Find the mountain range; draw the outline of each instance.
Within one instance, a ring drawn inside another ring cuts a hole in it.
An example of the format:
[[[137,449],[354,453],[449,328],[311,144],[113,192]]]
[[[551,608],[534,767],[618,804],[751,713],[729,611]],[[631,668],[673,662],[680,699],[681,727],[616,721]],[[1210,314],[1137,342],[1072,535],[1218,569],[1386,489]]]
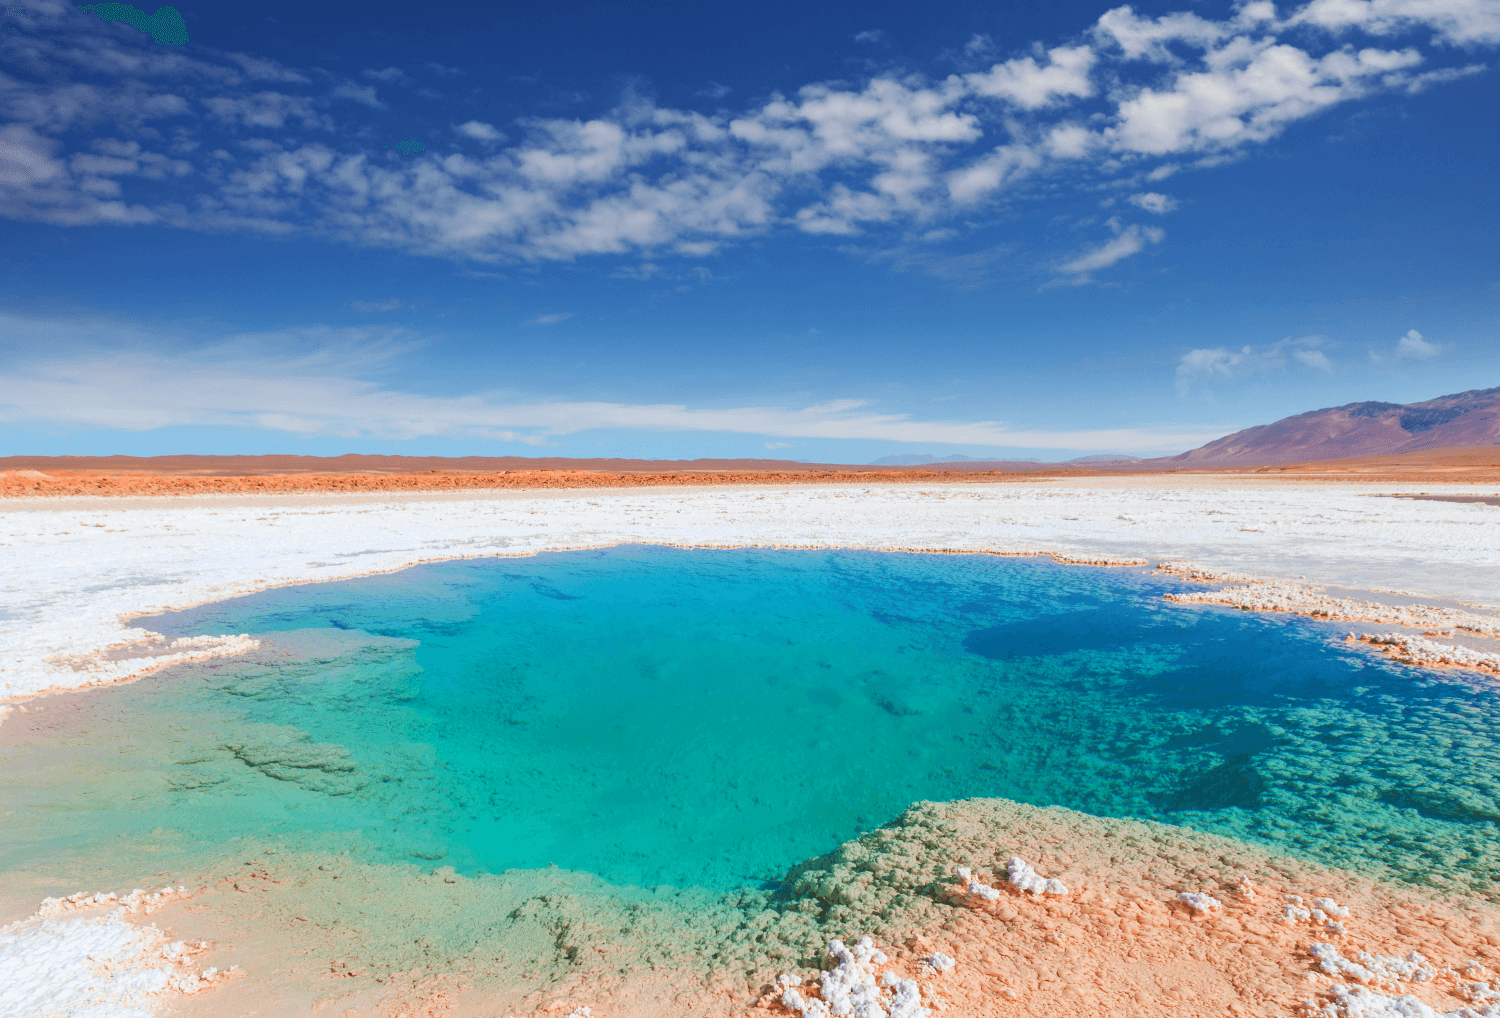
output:
[[[1410,404],[1366,401],[1312,411],[1236,432],[1183,454],[1158,461],[1187,467],[1273,464],[1411,452],[1441,448],[1500,445],[1500,387],[1473,390]]]

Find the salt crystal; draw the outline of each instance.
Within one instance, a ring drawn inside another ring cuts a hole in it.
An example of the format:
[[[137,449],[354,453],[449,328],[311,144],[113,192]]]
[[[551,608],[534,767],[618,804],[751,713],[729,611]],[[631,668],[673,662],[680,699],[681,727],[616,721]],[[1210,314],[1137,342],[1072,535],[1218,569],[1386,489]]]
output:
[[[1221,907],[1222,903],[1209,894],[1197,892],[1181,892],[1178,896],[1178,900],[1190,906],[1199,914],[1205,913],[1212,909]]]
[[[1061,881],[1054,878],[1042,878],[1022,857],[1014,856],[1007,863],[1010,883],[1023,892],[1031,892],[1035,897],[1045,894],[1068,895],[1068,889]]]
[[[935,952],[924,961],[935,970],[939,972],[945,973],[952,970],[956,964],[955,959],[941,952]]]

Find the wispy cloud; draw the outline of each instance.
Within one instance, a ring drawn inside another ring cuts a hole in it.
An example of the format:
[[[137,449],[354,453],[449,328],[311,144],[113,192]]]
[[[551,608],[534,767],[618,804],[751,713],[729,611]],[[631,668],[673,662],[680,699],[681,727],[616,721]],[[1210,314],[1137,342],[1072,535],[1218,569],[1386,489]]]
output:
[[[574,314],[569,312],[538,315],[522,323],[527,326],[546,326],[556,324],[574,317]]]
[[[1296,361],[1304,366],[1327,373],[1331,373],[1333,369],[1332,361],[1320,350],[1312,349],[1300,349],[1292,351],[1292,356]]]
[[[1179,389],[1185,389],[1194,383],[1240,379],[1248,376],[1283,371],[1288,367],[1288,358],[1307,368],[1330,373],[1334,367],[1331,361],[1318,347],[1326,341],[1324,336],[1308,336],[1299,338],[1285,338],[1266,347],[1243,346],[1238,349],[1219,347],[1192,349],[1180,358],[1176,370],[1176,381]]]
[[[188,52],[163,52],[142,33],[108,33],[99,19],[68,9],[21,40],[1,39],[9,75],[0,81],[0,215],[72,226],[147,223],[195,229],[312,232],[360,244],[480,261],[565,260],[600,254],[675,252],[693,257],[774,229],[843,236],[883,229],[927,231],[964,225],[987,203],[1013,199],[1026,180],[1161,179],[1185,165],[1217,164],[1337,105],[1379,93],[1418,89],[1477,72],[1484,65],[1453,62],[1455,52],[1500,44],[1500,12],[1493,0],[1314,0],[1282,16],[1263,0],[1218,21],[1185,12],[1143,17],[1127,5],[1108,11],[1069,44],[1028,47],[984,69],[937,78],[901,71],[854,82],[810,82],[795,91],[710,116],[632,98],[594,118],[523,117],[513,143],[494,125],[472,120],[456,127],[449,147],[411,159],[379,154],[350,140],[375,130],[383,104],[371,82],[397,82],[399,68],[369,69],[364,83],[199,45]],[[1065,273],[1100,271],[1161,238],[1145,227],[1127,227],[1114,239],[1063,264]],[[84,159],[102,137],[140,145],[139,157],[126,164]],[[143,168],[173,158],[187,167],[165,200]],[[1149,213],[1169,212],[1172,198],[1146,191],[1130,199]],[[162,126],[170,128],[179,152],[161,151]],[[1418,29],[1434,41],[1407,42]],[[460,69],[427,65],[444,76]],[[872,29],[857,40],[880,42]]]
[[[1095,247],[1056,268],[1058,272],[1084,277],[1091,273],[1111,266],[1124,259],[1141,251],[1149,244],[1160,243],[1166,235],[1159,227],[1144,227],[1137,225],[1124,226],[1116,219],[1110,219],[1109,224],[1116,234],[1113,239]]]
[[[0,367],[0,421],[143,430],[174,426],[238,426],[313,436],[406,439],[434,436],[459,436],[541,445],[578,432],[606,429],[664,432],[718,432],[757,435],[772,443],[801,439],[849,439],[973,446],[1071,450],[1121,448],[1141,452],[1178,450],[1198,445],[1233,428],[1168,425],[1096,430],[1056,431],[1016,428],[995,420],[934,420],[881,410],[870,400],[851,398],[802,403],[717,406],[562,399],[494,391],[433,395],[403,391],[378,380],[395,374],[415,338],[399,331],[310,329],[294,333],[225,336],[211,345],[174,353],[174,339],[117,322],[63,321],[0,314],[0,331],[25,338],[29,349],[49,352]],[[84,344],[105,331],[129,345],[106,349]]]
[[[393,298],[368,301],[351,301],[350,305],[354,310],[365,313],[374,313],[395,310],[402,307],[402,301]]]

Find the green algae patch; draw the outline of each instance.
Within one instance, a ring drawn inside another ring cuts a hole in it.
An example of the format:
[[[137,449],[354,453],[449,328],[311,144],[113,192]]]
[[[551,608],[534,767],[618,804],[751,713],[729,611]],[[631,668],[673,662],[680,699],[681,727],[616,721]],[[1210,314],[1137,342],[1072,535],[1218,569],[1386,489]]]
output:
[[[120,3],[102,3],[80,6],[80,10],[91,12],[107,22],[121,22],[150,35],[157,44],[175,46],[185,45],[190,41],[184,19],[178,10],[171,6],[161,6],[149,15],[131,5]]]

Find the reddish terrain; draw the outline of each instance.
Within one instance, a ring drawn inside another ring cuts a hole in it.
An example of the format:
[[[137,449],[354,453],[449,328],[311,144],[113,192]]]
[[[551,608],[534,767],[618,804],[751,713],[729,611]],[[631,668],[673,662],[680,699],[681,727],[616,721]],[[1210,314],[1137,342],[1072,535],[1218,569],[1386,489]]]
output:
[[[1184,465],[1179,458],[1080,464],[961,462],[909,467],[815,464],[762,460],[707,460],[679,461],[455,458],[450,459],[389,456],[297,457],[0,457],[0,497],[80,495],[168,495],[293,492],[444,491],[511,489],[688,486],[731,484],[771,485],[849,483],[869,484],[1010,482],[1048,478],[1071,480],[1117,476],[1230,474],[1322,481],[1450,482],[1500,484],[1500,444],[1482,448],[1437,449],[1397,455],[1250,466]]]
[[[1362,402],[1305,413],[1237,432],[1171,459],[1172,464],[1194,467],[1284,463],[1363,456],[1384,455],[1466,446],[1475,447],[1500,445],[1500,388],[1467,391],[1407,405],[1379,402]]]

